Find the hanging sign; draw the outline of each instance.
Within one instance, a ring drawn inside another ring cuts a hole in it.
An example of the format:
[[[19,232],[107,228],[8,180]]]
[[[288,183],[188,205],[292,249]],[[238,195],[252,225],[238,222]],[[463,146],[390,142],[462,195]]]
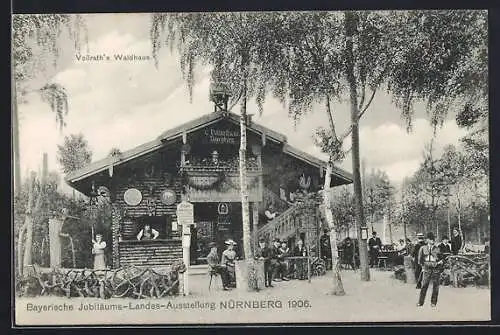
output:
[[[191,245],[191,237],[188,235],[184,235],[182,238],[182,247],[185,248],[189,248]]]
[[[189,225],[183,225],[182,228],[182,234],[183,236],[190,235],[191,235],[191,230]]]
[[[229,211],[229,207],[227,203],[219,203],[218,208],[218,214],[221,215],[227,215]]]
[[[176,202],[176,194],[174,190],[170,189],[165,189],[161,194],[161,202],[167,206],[172,205]]]
[[[184,225],[189,225],[194,224],[194,207],[192,203],[185,201],[183,201],[177,205],[177,220],[179,224]]]
[[[129,189],[124,193],[124,201],[125,201],[127,205],[134,206],[139,205],[142,200],[142,196],[141,192],[137,189],[133,188]]]
[[[206,138],[205,141],[211,144],[233,144],[235,145],[239,143],[240,130],[232,129],[228,129],[213,128],[209,129],[206,129],[204,132]]]

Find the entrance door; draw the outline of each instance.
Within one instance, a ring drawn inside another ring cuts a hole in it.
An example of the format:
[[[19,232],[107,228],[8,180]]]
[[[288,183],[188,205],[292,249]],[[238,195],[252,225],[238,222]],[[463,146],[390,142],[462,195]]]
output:
[[[192,232],[191,242],[193,246],[191,250],[193,254],[192,263],[197,264],[202,264],[206,263],[206,257],[210,251],[209,242],[216,242],[220,256],[227,246],[223,243],[229,239],[234,240],[237,244],[235,249],[237,253],[238,257],[243,257],[243,248],[242,250],[243,239],[241,219],[241,203],[194,203],[194,212],[196,227]]]
[[[243,234],[242,227],[241,208],[241,204],[236,202],[230,203],[221,203],[217,205],[217,211],[216,238],[216,242],[218,245],[221,252],[227,247],[223,243],[229,239],[230,239],[236,242],[235,250],[238,257],[243,258]],[[224,207],[227,206],[227,213],[220,211],[220,207]]]

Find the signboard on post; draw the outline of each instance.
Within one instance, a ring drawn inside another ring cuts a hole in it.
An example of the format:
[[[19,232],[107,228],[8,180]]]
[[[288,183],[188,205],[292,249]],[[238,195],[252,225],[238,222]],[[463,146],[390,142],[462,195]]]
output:
[[[187,268],[185,273],[183,273],[183,295],[189,295],[189,273],[190,257],[191,231],[190,227],[194,224],[194,207],[192,203],[185,201],[183,201],[177,205],[177,220],[178,224],[182,225],[182,235],[183,261]]]
[[[183,225],[189,225],[194,224],[194,207],[192,203],[185,201],[183,201],[177,205],[177,220],[178,224]]]

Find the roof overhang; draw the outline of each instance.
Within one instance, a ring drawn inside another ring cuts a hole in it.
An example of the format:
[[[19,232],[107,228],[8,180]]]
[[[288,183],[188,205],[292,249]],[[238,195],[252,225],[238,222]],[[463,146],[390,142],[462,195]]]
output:
[[[235,124],[240,125],[240,116],[231,112],[215,112],[203,116],[184,124],[169,130],[160,135],[158,139],[162,141],[168,141],[181,136],[185,133],[190,133],[220,121],[220,120],[225,119]],[[286,136],[276,132],[268,128],[253,122],[250,117],[250,122],[248,122],[247,127],[248,130],[259,135],[264,135],[268,138],[278,143],[285,143],[287,140]]]
[[[89,193],[80,189],[79,185],[84,184],[83,181],[88,178],[107,170],[111,166],[117,166],[153,152],[163,147],[168,143],[183,136],[183,135],[200,129],[224,119],[239,125],[240,120],[240,116],[233,113],[225,113],[217,112],[208,114],[169,130],[165,132],[155,139],[124,152],[117,157],[107,157],[98,161],[94,162],[68,174],[65,178],[67,184],[85,194]],[[326,170],[327,162],[315,157],[289,145],[285,136],[250,120],[247,126],[247,130],[283,145],[283,152],[320,169]],[[340,182],[336,185],[340,185],[352,183],[352,174],[339,168],[334,167],[333,174]]]

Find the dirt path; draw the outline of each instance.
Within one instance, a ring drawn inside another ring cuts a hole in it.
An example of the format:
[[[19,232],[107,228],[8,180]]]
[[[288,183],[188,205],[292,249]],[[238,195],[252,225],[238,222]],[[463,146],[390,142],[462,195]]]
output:
[[[331,283],[330,272],[325,276],[313,279],[311,283],[304,281],[277,282],[274,288],[266,289],[257,293],[220,290],[220,280],[208,290],[208,275],[190,275],[190,284],[192,296],[146,300],[75,298],[69,299],[58,297],[21,298],[16,301],[16,316],[19,324],[143,324],[228,323],[250,322],[255,323],[302,322],[376,322],[447,321],[490,320],[490,293],[488,289],[470,287],[464,288],[441,287],[438,306],[435,310],[430,307],[430,291],[425,305],[420,308],[415,307],[418,292],[415,287],[390,278],[390,272],[382,272],[374,270],[371,274],[371,282],[361,282],[358,274],[348,270],[342,273],[344,286],[347,294],[341,297],[329,295]],[[51,304],[65,304],[72,307],[72,311],[35,311],[36,307],[49,309]],[[86,310],[78,311],[83,306],[87,306]]]

